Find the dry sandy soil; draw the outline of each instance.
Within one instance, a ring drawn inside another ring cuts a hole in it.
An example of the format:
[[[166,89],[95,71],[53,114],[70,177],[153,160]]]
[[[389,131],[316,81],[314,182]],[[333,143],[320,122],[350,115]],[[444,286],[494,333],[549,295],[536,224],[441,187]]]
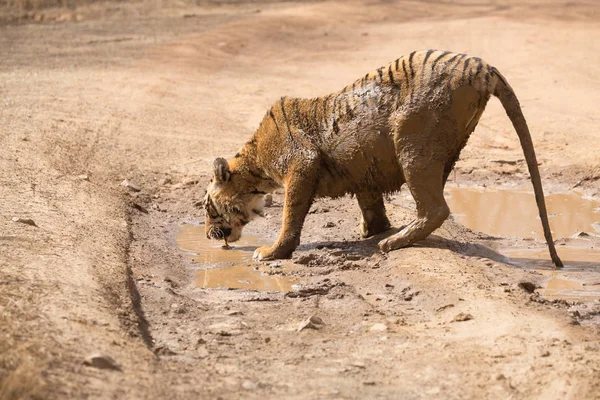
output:
[[[450,220],[421,245],[382,255],[376,251],[375,240],[358,240],[359,209],[354,199],[318,200],[306,222],[302,244],[293,258],[291,276],[303,285],[291,293],[197,288],[192,284],[199,266],[175,245],[181,223],[201,224],[205,215],[195,205],[203,196],[211,163],[216,156],[231,157],[251,135],[269,105],[283,95],[313,97],[336,90],[369,71],[416,49],[438,48],[480,55],[504,73],[520,98],[534,138],[546,190],[554,193],[574,187],[592,197],[600,198],[600,142],[598,135],[600,92],[600,6],[596,0],[578,1],[383,1],[261,2],[233,1],[99,3],[73,8],[31,9],[4,4],[0,34],[0,398],[134,398],[179,399],[218,398],[385,398],[512,398],[569,399],[600,398],[599,303],[581,304],[549,300],[531,291],[545,276],[511,265],[491,247],[510,241],[473,232]],[[453,175],[451,184],[530,188],[517,137],[497,100],[492,100]],[[249,225],[248,232],[272,240],[278,230],[282,197],[277,193],[266,217]],[[410,205],[389,205],[388,210],[395,227],[410,221],[414,212]],[[84,366],[83,361],[95,352],[113,358],[120,370]],[[312,315],[323,319],[324,326],[298,331],[298,324]],[[11,221],[13,217],[33,220],[36,226]],[[132,186],[119,185],[126,178]]]

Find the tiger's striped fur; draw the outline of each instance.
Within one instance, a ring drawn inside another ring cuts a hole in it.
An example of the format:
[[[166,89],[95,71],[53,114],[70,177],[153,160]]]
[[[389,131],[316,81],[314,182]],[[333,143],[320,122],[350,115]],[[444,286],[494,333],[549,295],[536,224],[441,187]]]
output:
[[[429,50],[411,53],[367,74],[341,90],[323,97],[308,99],[282,97],[269,109],[254,135],[229,163],[223,159],[215,161],[215,175],[207,191],[206,202],[220,219],[211,218],[208,212],[206,221],[207,237],[217,237],[213,232],[232,232],[228,240],[233,242],[241,236],[241,228],[262,208],[258,205],[263,195],[280,187],[285,187],[285,200],[282,230],[275,244],[257,249],[255,256],[259,259],[285,258],[290,256],[299,243],[302,225],[312,202],[317,197],[337,197],[348,193],[356,195],[362,214],[360,230],[363,237],[372,236],[391,227],[385,212],[382,194],[397,191],[406,182],[417,204],[417,218],[407,226],[379,243],[379,249],[387,251],[406,246],[424,238],[441,225],[450,213],[443,197],[443,187],[461,151],[477,124],[491,95],[500,99],[517,132],[527,161],[545,235],[553,261],[558,266],[562,265],[552,241],[538,168],[531,138],[517,99],[512,89],[497,69],[479,58],[445,51]]]

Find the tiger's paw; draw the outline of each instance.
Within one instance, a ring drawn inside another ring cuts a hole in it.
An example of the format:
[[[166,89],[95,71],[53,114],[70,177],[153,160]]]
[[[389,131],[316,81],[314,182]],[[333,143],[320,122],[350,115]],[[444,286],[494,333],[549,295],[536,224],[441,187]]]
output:
[[[258,261],[267,261],[277,259],[285,259],[291,256],[292,251],[288,251],[280,247],[270,246],[261,246],[254,251],[253,258]]]
[[[276,258],[274,254],[275,252],[273,247],[271,246],[261,246],[254,251],[253,258],[254,259],[258,261],[263,261],[272,260]]]

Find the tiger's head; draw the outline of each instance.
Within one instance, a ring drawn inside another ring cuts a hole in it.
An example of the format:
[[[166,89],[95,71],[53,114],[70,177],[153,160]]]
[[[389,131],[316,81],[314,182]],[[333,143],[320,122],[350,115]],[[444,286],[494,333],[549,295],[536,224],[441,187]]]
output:
[[[240,172],[232,172],[227,161],[222,158],[217,158],[213,163],[213,176],[208,186],[204,201],[204,206],[206,213],[205,231],[207,238],[212,239],[226,240],[228,242],[234,242],[240,239],[244,226],[257,216],[262,216],[264,205],[264,192],[258,191]]]

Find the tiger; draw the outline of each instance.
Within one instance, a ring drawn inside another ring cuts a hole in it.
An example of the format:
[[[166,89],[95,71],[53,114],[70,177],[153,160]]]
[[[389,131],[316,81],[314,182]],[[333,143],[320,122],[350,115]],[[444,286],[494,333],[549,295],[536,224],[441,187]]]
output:
[[[338,91],[322,97],[308,98],[282,97],[269,108],[254,134],[231,160],[217,158],[213,164],[212,176],[204,198],[206,237],[212,239],[225,240],[225,244],[239,240],[245,225],[263,213],[265,195],[283,187],[284,195],[282,228],[274,244],[257,248],[252,256],[258,261],[289,258],[299,244],[304,221],[314,200],[323,197],[337,198],[349,194],[356,198],[362,215],[359,226],[360,235],[365,238],[391,231],[378,242],[378,250],[386,252],[405,247],[425,238],[442,224],[451,215],[443,193],[447,179],[468,139],[476,127],[491,95],[499,99],[516,131],[527,163],[546,242],[553,262],[557,268],[564,266],[556,251],[550,230],[540,175],[530,132],[514,91],[497,69],[478,57],[441,50],[413,51],[369,73]],[[416,219],[397,230],[392,230],[385,208],[384,196],[399,191],[403,184],[407,184],[416,204]]]

